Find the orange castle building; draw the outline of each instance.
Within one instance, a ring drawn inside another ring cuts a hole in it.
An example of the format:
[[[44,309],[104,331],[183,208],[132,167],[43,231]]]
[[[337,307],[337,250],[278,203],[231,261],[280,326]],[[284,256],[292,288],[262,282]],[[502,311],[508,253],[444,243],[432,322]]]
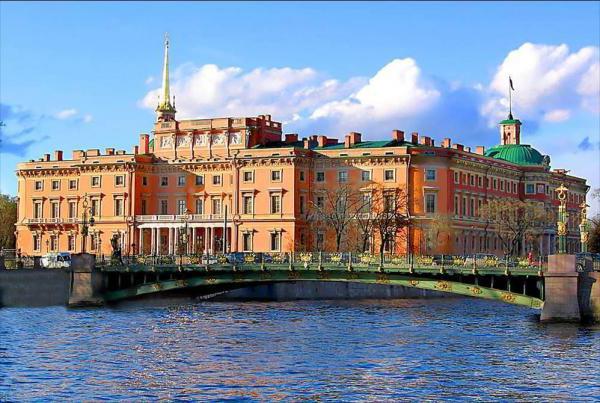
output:
[[[73,151],[71,159],[65,159],[61,150],[18,165],[18,220],[16,224],[17,247],[23,255],[38,255],[54,251],[81,252],[84,243],[81,232],[83,211],[96,219],[87,236],[87,252],[109,255],[112,249],[110,240],[116,233],[124,254],[173,254],[177,252],[182,233],[186,232],[186,252],[216,253],[225,249],[229,251],[282,252],[298,250],[334,250],[332,229],[313,228],[306,219],[306,212],[324,190],[345,184],[361,185],[374,182],[384,189],[403,189],[408,195],[408,213],[413,223],[406,234],[388,247],[390,253],[440,253],[463,254],[478,252],[502,254],[498,240],[479,216],[479,209],[487,200],[502,198],[539,201],[548,209],[557,209],[556,189],[561,183],[568,187],[568,208],[570,212],[568,247],[570,252],[579,251],[578,212],[589,188],[584,179],[568,175],[564,170],[551,170],[549,158],[528,145],[521,144],[520,122],[511,116],[500,123],[500,145],[486,151],[482,146],[472,150],[447,138],[438,147],[430,137],[393,130],[387,140],[363,141],[360,133],[351,132],[341,141],[320,135],[300,139],[297,134],[282,134],[282,125],[267,115],[253,117],[177,120],[175,103],[169,94],[168,45],[166,41],[163,74],[163,91],[152,136],[143,133],[131,153],[111,148]],[[553,253],[556,248],[555,227],[550,225],[529,248],[541,254]],[[430,235],[432,223],[441,217],[447,219],[453,231],[442,242]],[[370,240],[370,249],[375,248],[378,241],[375,237]]]

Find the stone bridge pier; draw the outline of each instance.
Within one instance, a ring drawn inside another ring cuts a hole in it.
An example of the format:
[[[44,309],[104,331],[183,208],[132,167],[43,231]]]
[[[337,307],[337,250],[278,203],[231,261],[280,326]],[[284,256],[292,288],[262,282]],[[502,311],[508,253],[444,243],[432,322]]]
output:
[[[590,322],[595,321],[600,323],[600,272],[592,272],[592,260],[586,260],[584,270],[577,272],[577,264],[575,255],[549,255],[548,260],[548,269],[544,274],[544,303],[540,319],[543,322]]]
[[[68,307],[78,307],[101,306],[105,303],[102,297],[102,272],[95,268],[95,256],[90,254],[82,254],[73,254],[71,257],[71,275],[70,282]]]

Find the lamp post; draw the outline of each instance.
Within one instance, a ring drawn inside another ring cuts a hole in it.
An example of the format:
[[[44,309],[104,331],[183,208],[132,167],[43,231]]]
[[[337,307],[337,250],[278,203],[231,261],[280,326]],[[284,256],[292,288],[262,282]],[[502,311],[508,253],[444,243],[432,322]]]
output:
[[[589,226],[587,218],[587,210],[590,206],[585,203],[585,201],[580,205],[581,211],[581,221],[579,225],[580,233],[581,248],[581,252],[588,252],[587,246],[589,237]]]
[[[567,189],[562,183],[556,190],[560,204],[559,207],[557,225],[557,231],[559,244],[558,247],[558,254],[566,254],[566,246],[567,224],[568,219],[569,215],[566,208],[566,202],[568,187]]]
[[[181,218],[183,220],[184,224],[184,232],[180,234],[179,240],[180,246],[179,245],[180,257],[180,265],[182,265],[183,251],[185,250],[187,254],[188,232],[188,222],[190,218],[190,216],[188,211],[187,208]]]
[[[93,227],[95,220],[92,214],[91,208],[89,206],[87,193],[86,195],[85,193],[82,205],[82,219],[81,223],[82,245],[82,253],[86,253],[86,244],[87,238],[89,231],[89,227]],[[88,212],[90,216],[88,221]]]

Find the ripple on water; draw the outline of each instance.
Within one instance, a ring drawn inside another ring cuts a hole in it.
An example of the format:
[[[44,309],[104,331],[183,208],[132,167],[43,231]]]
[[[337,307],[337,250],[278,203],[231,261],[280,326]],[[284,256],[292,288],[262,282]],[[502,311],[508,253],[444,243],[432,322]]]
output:
[[[164,306],[128,306],[106,309],[70,310],[62,308],[0,309],[0,400],[152,400],[159,399],[312,400],[377,401],[395,399],[574,400],[593,400],[600,396],[600,328],[565,325],[540,325],[531,310],[487,301],[464,299],[426,300],[257,302],[233,303],[203,302]]]

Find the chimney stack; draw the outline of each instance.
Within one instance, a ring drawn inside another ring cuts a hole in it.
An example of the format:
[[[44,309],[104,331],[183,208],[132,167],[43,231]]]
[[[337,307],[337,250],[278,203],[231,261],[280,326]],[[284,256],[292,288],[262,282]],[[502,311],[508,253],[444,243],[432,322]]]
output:
[[[50,154],[44,154],[43,161],[50,161]]]
[[[147,134],[141,134],[140,136],[139,149],[140,154],[148,154],[149,152],[149,135]]]
[[[422,145],[431,146],[431,138],[427,136],[422,136],[420,139],[420,144]]]
[[[404,140],[404,132],[400,130],[393,130],[392,133],[392,139],[395,141],[399,142],[403,142]]]
[[[297,142],[298,140],[298,134],[294,134],[296,133],[292,134],[285,134],[285,142],[288,143]]]
[[[133,146],[132,152],[135,156],[136,155],[139,153],[139,147],[140,146],[137,145]]]
[[[464,150],[464,146],[461,144],[457,143],[453,145],[452,144],[452,148],[457,150],[462,151]]]
[[[418,144],[418,139],[419,137],[418,132],[413,132],[411,135],[411,142],[414,144]]]
[[[471,147],[469,146],[465,147],[464,146],[464,151],[469,152],[471,152]]]
[[[451,146],[451,139],[449,138],[444,138],[442,142],[442,147],[446,148],[450,148]]]
[[[317,138],[317,143],[318,147],[325,147],[327,143],[327,137],[323,135],[319,135]]]
[[[61,150],[58,150],[54,151],[54,159],[57,161],[62,161],[63,159],[63,151]]]
[[[483,155],[484,155],[485,151],[485,147],[483,146],[477,146],[476,149],[476,154]]]
[[[106,148],[105,150],[105,154],[108,155],[114,155],[114,153],[115,149],[113,148]]]

